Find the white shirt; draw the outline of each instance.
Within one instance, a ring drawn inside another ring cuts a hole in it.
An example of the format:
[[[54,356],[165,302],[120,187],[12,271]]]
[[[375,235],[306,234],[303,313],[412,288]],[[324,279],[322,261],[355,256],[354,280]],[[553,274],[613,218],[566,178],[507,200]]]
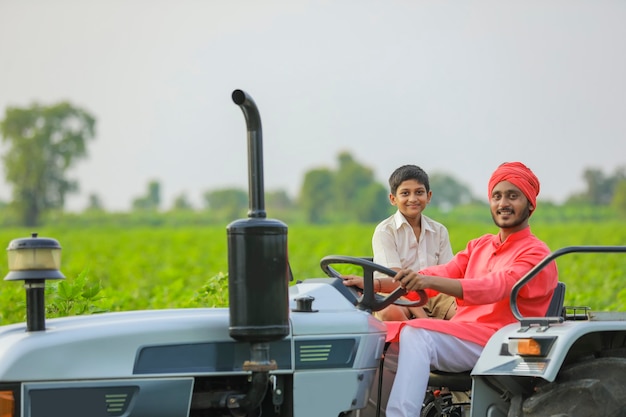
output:
[[[418,241],[411,226],[399,210],[395,214],[384,220],[376,226],[372,239],[373,255],[373,262],[391,268],[408,268],[417,271],[427,267],[446,263],[452,259],[453,255],[447,228],[443,225],[422,214],[421,219],[421,231]],[[384,274],[375,273],[378,278]]]

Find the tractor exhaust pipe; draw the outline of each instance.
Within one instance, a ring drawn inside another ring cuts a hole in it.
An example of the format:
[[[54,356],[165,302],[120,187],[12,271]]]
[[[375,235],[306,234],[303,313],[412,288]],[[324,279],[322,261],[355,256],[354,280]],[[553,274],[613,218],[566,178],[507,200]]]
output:
[[[262,132],[260,115],[256,104],[248,94],[241,90],[235,90],[232,94],[232,99],[241,109],[244,115],[247,126],[248,164],[249,202],[248,218],[266,218],[264,198],[263,162],[262,155]]]
[[[248,218],[234,221],[227,226],[229,281],[229,334],[233,339],[250,343],[251,347],[251,359],[243,364],[243,369],[251,372],[251,387],[246,395],[228,397],[228,406],[233,416],[243,416],[260,406],[267,391],[270,371],[277,369],[275,361],[270,359],[269,342],[282,339],[289,334],[288,282],[290,275],[287,252],[287,226],[279,220],[267,219],[264,204],[264,198],[261,121],[256,104],[248,94],[241,90],[235,90],[232,94],[232,99],[241,109],[245,117],[247,128],[248,153],[249,203]]]

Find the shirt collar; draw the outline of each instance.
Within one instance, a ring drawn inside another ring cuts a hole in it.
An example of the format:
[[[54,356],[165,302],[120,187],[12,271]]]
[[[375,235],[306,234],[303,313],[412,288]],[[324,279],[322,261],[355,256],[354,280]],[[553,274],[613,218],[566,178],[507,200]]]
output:
[[[394,215],[394,221],[396,229],[397,230],[401,228],[403,224],[405,224],[410,227],[410,225],[407,220],[402,213],[397,209]],[[422,213],[420,219],[420,225],[422,230],[427,231],[434,231],[430,223],[431,222],[426,221],[427,217]]]
[[[495,247],[500,246],[508,242],[513,242],[521,240],[526,238],[530,236],[531,234],[530,226],[528,226],[523,229],[519,231],[513,233],[508,236],[505,241],[501,242],[500,235],[499,233],[493,236],[493,243]]]

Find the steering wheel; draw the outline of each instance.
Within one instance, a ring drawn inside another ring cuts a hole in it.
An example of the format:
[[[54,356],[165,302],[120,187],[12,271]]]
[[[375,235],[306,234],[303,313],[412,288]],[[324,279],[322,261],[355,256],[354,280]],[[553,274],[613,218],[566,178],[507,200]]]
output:
[[[330,255],[321,259],[320,264],[321,269],[330,277],[342,278],[341,274],[329,265],[336,264],[347,264],[359,266],[363,269],[364,286],[362,295],[358,293],[354,286],[346,287],[354,294],[357,301],[356,307],[362,310],[370,311],[379,311],[391,304],[409,307],[416,307],[424,305],[428,300],[427,294],[422,290],[418,290],[419,299],[415,301],[400,300],[400,297],[406,294],[406,290],[401,287],[396,288],[395,290],[386,296],[375,293],[373,273],[377,271],[392,277],[396,276],[396,271],[362,258],[338,255]]]

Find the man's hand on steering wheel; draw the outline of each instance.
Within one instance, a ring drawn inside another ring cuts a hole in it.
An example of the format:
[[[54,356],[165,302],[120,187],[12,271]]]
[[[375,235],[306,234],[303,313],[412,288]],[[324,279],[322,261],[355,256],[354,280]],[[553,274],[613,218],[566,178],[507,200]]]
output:
[[[396,276],[396,271],[374,263],[366,259],[346,256],[335,255],[325,257],[319,262],[322,269],[328,276],[332,277],[341,278],[346,286],[354,291],[357,295],[357,308],[369,311],[379,311],[391,304],[412,307],[424,305],[428,299],[426,293],[422,290],[417,291],[420,299],[416,301],[400,300],[400,298],[407,293],[404,288],[398,287],[385,297],[375,293],[373,274],[375,270],[391,277]],[[348,274],[343,275],[330,266],[332,264],[341,264],[359,265],[363,270],[363,277]],[[357,287],[362,291],[362,295],[356,290]]]

